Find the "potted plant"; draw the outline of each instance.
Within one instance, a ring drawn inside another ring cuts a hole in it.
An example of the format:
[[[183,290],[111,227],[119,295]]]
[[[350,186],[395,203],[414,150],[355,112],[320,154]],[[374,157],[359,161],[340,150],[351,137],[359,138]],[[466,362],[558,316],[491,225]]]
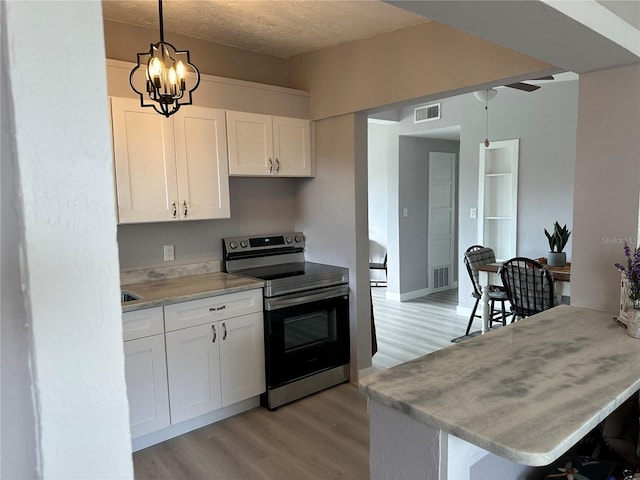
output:
[[[571,233],[565,225],[561,227],[557,220],[554,225],[553,233],[551,234],[545,229],[544,231],[549,243],[549,248],[550,248],[547,260],[547,264],[550,266],[562,267],[566,265],[566,252],[563,251],[567,243]]]

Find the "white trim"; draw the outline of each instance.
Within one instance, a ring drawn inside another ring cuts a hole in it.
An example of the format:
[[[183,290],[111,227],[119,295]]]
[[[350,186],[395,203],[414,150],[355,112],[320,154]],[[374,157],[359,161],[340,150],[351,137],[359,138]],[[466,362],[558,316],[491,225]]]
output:
[[[410,300],[424,296],[429,295],[431,292],[429,288],[426,288],[418,290],[407,292],[401,294],[393,292],[386,292],[385,297],[386,299],[396,301],[406,301]]]
[[[284,87],[248,81],[216,76],[208,74],[200,74],[200,82],[210,82],[214,83],[238,86],[249,88],[254,88],[262,90],[268,90],[293,95],[297,95],[305,97],[310,97],[310,93],[306,91]],[[118,68],[126,69],[129,73],[136,65],[136,63],[106,58],[106,65]]]

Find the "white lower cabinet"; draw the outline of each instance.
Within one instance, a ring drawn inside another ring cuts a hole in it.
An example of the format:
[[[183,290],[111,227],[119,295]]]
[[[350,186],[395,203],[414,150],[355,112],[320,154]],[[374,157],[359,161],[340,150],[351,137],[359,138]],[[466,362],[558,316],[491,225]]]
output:
[[[262,312],[259,312],[166,333],[168,371],[171,413],[171,421],[174,424],[201,415],[262,393],[265,389],[263,323]]]
[[[171,422],[173,424],[189,419],[258,395],[265,391],[264,344],[262,302],[262,289],[253,290],[169,305],[165,307],[165,318],[168,379],[169,383]]]
[[[169,406],[164,333],[160,333],[140,338],[135,338],[124,342],[125,364],[125,374],[129,406],[131,434],[133,438],[139,437],[166,427],[170,425]],[[140,318],[151,319],[150,328],[143,330],[147,332],[157,330],[158,320],[161,329],[162,323],[162,308],[127,313],[123,314],[125,339],[130,335],[132,322],[140,324]]]
[[[257,396],[265,391],[264,344],[262,301],[262,289],[241,292],[124,313],[123,322],[126,379],[132,437],[135,439],[194,418]]]

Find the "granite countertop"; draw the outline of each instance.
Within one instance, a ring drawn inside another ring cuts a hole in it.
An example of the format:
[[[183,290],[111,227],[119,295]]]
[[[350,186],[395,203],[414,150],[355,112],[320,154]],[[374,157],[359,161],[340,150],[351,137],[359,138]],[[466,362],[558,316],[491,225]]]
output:
[[[547,465],[564,453],[624,401],[640,389],[640,339],[631,338],[613,319],[610,313],[568,306],[561,306],[367,377],[360,381],[361,388],[371,399],[398,410],[411,417],[517,463],[535,466]]]
[[[126,312],[192,300],[260,288],[264,287],[264,281],[256,279],[222,272],[214,272],[210,273],[187,275],[171,278],[164,278],[120,285],[123,290],[142,297],[138,300],[122,303],[122,311]]]

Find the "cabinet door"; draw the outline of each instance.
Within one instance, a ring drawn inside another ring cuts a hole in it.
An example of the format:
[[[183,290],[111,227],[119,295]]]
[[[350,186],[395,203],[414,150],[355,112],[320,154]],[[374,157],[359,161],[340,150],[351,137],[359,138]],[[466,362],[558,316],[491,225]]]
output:
[[[227,111],[227,129],[229,160],[229,174],[255,176],[272,175],[275,170],[273,155],[273,141],[271,116],[266,115],[242,112]]]
[[[259,312],[226,320],[220,322],[222,332],[222,340],[220,346],[220,360],[222,391],[222,401],[224,406],[261,394],[265,391],[264,339],[263,326],[263,313]]]
[[[125,372],[130,419],[131,436],[135,438],[156,431],[169,425],[169,401],[168,392],[164,334],[152,336],[124,342],[125,364]]]
[[[114,154],[119,223],[135,223],[174,220],[173,202],[178,202],[175,157],[173,121],[158,114],[151,108],[140,107],[138,100],[112,97],[111,104]]]
[[[181,219],[193,220],[200,219],[230,218],[230,210],[226,132],[224,111],[215,109],[199,107],[191,105],[180,109],[174,116],[175,141],[179,202],[179,215]]]
[[[310,121],[303,119],[284,117],[273,117],[274,152],[275,174],[282,176],[311,176],[312,172],[310,139]]]
[[[216,410],[222,406],[220,386],[219,353],[220,336],[218,323],[206,324],[166,333],[167,367],[168,373],[171,423],[176,424],[185,420]]]

